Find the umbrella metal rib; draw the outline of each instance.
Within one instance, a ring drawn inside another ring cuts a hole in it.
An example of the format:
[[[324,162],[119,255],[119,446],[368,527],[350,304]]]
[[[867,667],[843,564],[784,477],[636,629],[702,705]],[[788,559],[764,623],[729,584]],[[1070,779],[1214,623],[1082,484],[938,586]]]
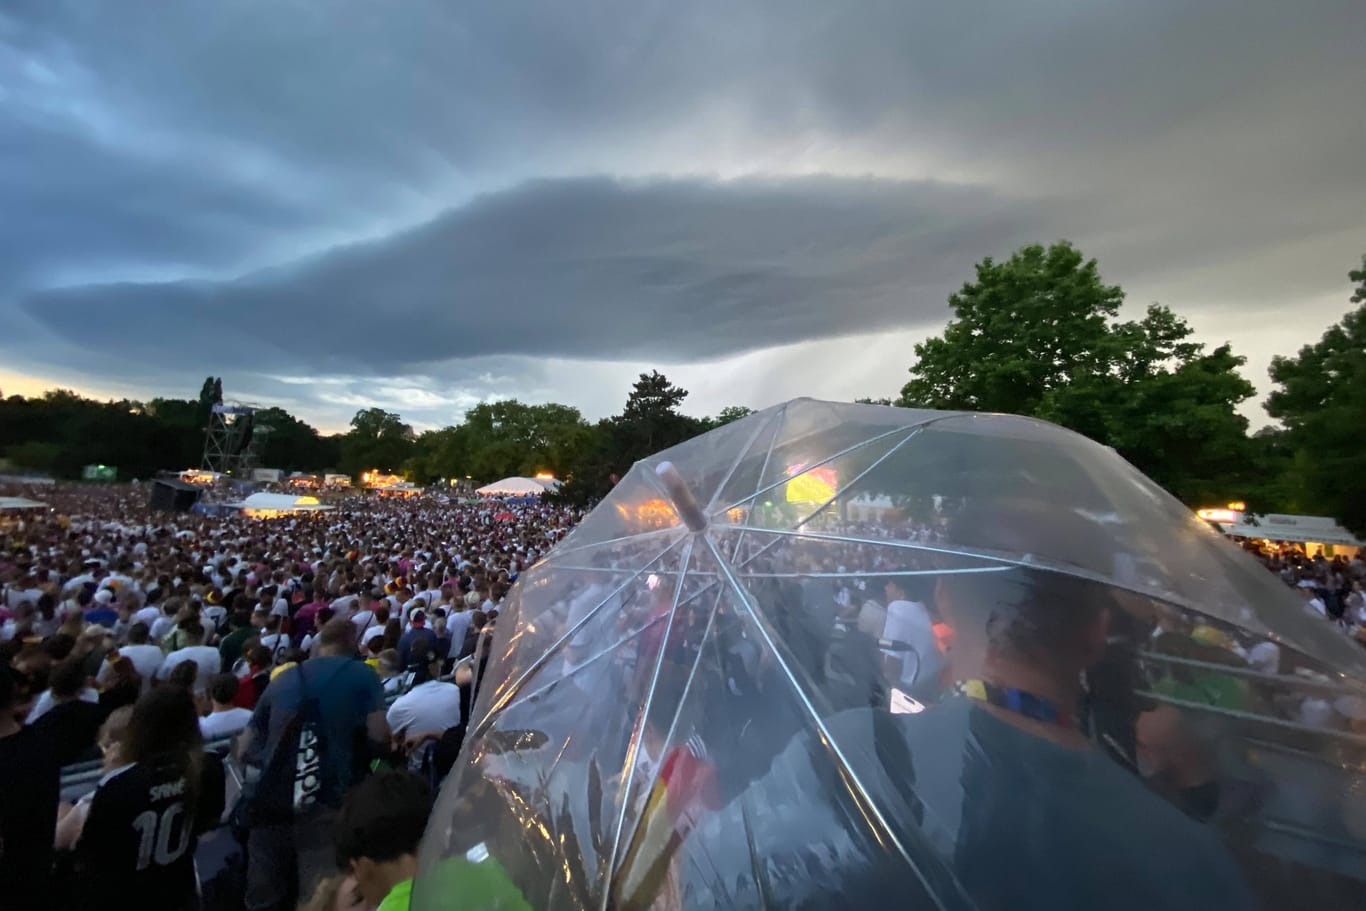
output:
[[[673,742],[677,732],[677,728],[700,667],[702,655],[709,641],[721,603],[723,589],[718,588],[716,600],[708,614],[707,622],[699,641],[699,646],[685,681],[668,729],[663,741],[665,750]],[[625,841],[628,845],[633,842],[644,817],[643,813],[637,815],[631,826],[629,834]],[[657,764],[645,789],[647,794],[655,788],[663,766],[662,762]],[[621,841],[619,837],[615,842],[611,863],[613,867],[616,862],[616,854]],[[610,896],[611,885],[610,880],[604,896],[604,908]],[[627,806],[623,800],[623,810]],[[712,547],[713,555],[716,550]]]
[[[797,697],[798,701],[839,765],[842,776],[858,791],[858,797],[880,830],[877,837],[890,843],[931,895],[935,893],[862,782],[838,743],[832,736],[771,635],[766,622],[750,602],[747,590],[740,585],[712,540],[708,537],[707,544],[722,570],[732,591],[739,599],[755,625],[766,647]]]
[[[717,499],[725,488],[759,436],[762,431],[773,425],[780,425],[786,414],[787,405],[785,404],[763,421],[759,422],[749,439],[741,449],[725,475],[715,489],[705,508],[705,512],[711,515]],[[778,435],[776,426],[770,437],[767,453],[764,464],[759,476],[761,480],[765,469]]]
[[[483,735],[496,717],[508,704],[530,677],[540,669],[615,597],[681,543],[683,538],[669,544],[666,548],[623,581],[620,586],[614,589],[534,660],[498,698],[497,702],[488,709],[478,723],[471,737],[471,740]]]
[[[645,697],[638,723],[625,757],[627,773],[621,788],[621,804],[614,829],[611,850],[608,856],[608,880],[602,891],[601,911],[606,911],[611,895],[611,873],[614,868],[624,825],[631,785],[634,779],[639,747],[654,699],[678,608],[688,565],[691,559],[695,536],[690,536],[681,563],[682,570],[677,583],[659,651]]]

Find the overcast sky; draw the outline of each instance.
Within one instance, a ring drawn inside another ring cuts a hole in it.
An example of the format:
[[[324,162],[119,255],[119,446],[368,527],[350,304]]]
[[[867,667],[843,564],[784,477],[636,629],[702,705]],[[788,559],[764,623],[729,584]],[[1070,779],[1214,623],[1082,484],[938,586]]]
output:
[[[324,429],[341,429],[357,408],[380,405],[423,427],[454,422],[471,403],[495,397],[566,401],[595,418],[618,410],[636,373],[657,367],[693,392],[686,409],[697,414],[807,395],[836,399],[897,394],[918,340],[943,328],[948,293],[971,276],[972,263],[1032,241],[1073,240],[1139,308],[1154,300],[1173,306],[1208,343],[1231,342],[1264,392],[1268,359],[1315,339],[1349,308],[1347,274],[1366,250],[1366,23],[1360,0],[979,0],[967,3],[658,0],[466,4],[435,0],[237,0],[221,3],[7,1],[0,5],[0,388],[7,394],[61,385],[100,395],[193,397],[205,374],[221,375],[229,398],[284,405]]]

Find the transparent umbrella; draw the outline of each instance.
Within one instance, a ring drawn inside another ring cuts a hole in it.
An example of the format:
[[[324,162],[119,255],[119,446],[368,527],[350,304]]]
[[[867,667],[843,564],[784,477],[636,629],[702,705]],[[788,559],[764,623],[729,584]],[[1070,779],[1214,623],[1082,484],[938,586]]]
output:
[[[1012,416],[947,413],[797,400],[732,423],[637,464],[573,533],[518,581],[502,613],[460,757],[444,785],[421,851],[415,908],[1142,908],[1359,907],[1366,892],[1366,659],[1340,626],[1305,610],[1305,599],[1106,447],[1046,423]]]

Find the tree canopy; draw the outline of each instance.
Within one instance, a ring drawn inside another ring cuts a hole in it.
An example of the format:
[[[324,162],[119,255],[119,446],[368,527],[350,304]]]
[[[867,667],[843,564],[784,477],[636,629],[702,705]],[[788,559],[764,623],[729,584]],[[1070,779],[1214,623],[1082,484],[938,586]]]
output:
[[[1366,257],[1362,269],[1348,273],[1358,285],[1350,300],[1360,305],[1327,330],[1317,343],[1304,346],[1296,355],[1275,357],[1269,371],[1278,388],[1269,397],[1266,411],[1285,425],[1285,441],[1294,452],[1293,469],[1300,480],[1305,507],[1315,512],[1334,516],[1355,533],[1366,535],[1366,448],[1362,445],[1361,430],[1366,417]]]
[[[1153,304],[1139,321],[1118,320],[1124,296],[1120,287],[1104,284],[1095,260],[1087,260],[1068,242],[1026,246],[999,264],[988,258],[976,266],[976,277],[948,299],[954,316],[942,335],[916,345],[917,362],[897,404],[905,406],[1014,413],[1048,419],[1109,445],[1187,502],[1212,501],[1239,488],[1253,471],[1247,421],[1235,409],[1255,391],[1237,371],[1245,361],[1224,344],[1211,351],[1190,340],[1192,329],[1168,308]]]

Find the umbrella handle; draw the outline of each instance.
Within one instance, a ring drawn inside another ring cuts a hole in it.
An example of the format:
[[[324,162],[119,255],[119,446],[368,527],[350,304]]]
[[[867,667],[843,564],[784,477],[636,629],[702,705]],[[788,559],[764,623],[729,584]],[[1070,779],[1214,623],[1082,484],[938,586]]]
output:
[[[707,519],[682,477],[672,462],[666,461],[658,465],[655,471],[672,501],[675,508],[686,526],[693,532],[703,531],[708,524]]]

